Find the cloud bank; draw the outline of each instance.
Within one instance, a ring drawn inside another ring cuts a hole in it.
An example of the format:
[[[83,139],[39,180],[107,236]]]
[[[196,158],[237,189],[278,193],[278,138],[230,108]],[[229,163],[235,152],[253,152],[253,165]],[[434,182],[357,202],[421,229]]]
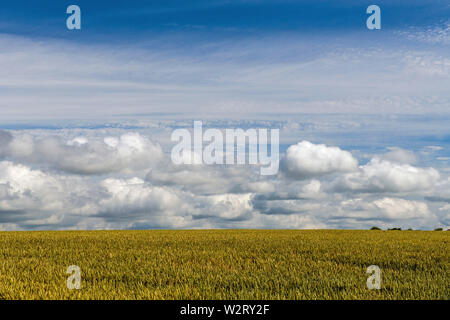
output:
[[[250,166],[173,165],[166,147],[143,133],[121,130],[102,132],[98,129],[77,129],[72,132],[32,130],[0,131],[0,230],[147,228],[368,228],[372,226],[425,228],[448,227],[449,217],[448,200],[448,173],[439,169],[410,164],[420,162],[418,154],[401,148],[389,148],[386,152],[372,155],[368,161],[336,146],[317,144],[304,140],[288,146],[282,155],[280,175],[267,177],[259,176],[258,169]]]

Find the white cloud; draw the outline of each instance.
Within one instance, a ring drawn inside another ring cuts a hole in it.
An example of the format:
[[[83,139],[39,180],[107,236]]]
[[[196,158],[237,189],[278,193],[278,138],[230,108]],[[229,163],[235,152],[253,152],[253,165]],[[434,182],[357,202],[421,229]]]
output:
[[[426,217],[430,214],[427,204],[422,202],[414,201],[410,201],[402,199],[388,198],[384,198],[379,200],[374,201],[371,205],[378,209],[384,213],[386,217],[393,219],[404,219]]]
[[[303,141],[291,146],[287,149],[285,158],[282,160],[281,167],[284,172],[288,177],[302,179],[319,176],[339,172],[347,172],[356,170],[358,163],[349,151],[344,151],[337,147],[331,147],[321,144],[313,144],[307,141]]]
[[[261,193],[263,194],[272,193],[276,191],[276,186],[273,182],[269,181],[256,181],[254,182],[249,182],[242,185],[240,189],[244,191],[255,193]]]
[[[270,188],[266,182],[258,185],[257,182],[252,183],[256,176],[254,172],[245,166],[232,166],[228,167],[204,165],[174,165],[169,161],[160,165],[151,170],[146,176],[146,180],[152,184],[159,185],[178,186],[184,190],[204,195],[222,194],[230,192],[247,192],[260,188]]]
[[[429,77],[438,78],[448,79],[450,72],[450,59],[445,57],[433,55],[432,53],[428,53],[424,55],[420,54],[410,55],[405,56],[406,61],[405,70],[406,73],[410,73],[416,75],[421,75]]]
[[[258,201],[253,202],[256,209],[263,214],[270,215],[285,215],[300,214],[310,216],[314,215],[315,212],[320,211],[321,207],[322,207],[320,203],[316,202],[308,202],[301,200],[295,200],[288,199],[284,200]]]
[[[253,222],[257,227],[279,229],[324,229],[329,228],[328,224],[315,218],[313,215],[301,215],[292,214],[288,215],[261,215],[257,221]]]
[[[354,217],[362,219],[365,218],[370,218],[378,220],[388,219],[393,220],[398,220],[422,218],[433,218],[426,203],[417,201],[408,200],[397,198],[384,197],[373,201],[365,201],[362,199],[353,199],[344,201],[341,203],[340,214],[347,217]]]
[[[320,181],[316,180],[311,180],[310,182],[302,187],[302,192],[306,195],[316,195],[320,193],[321,189],[321,185]]]
[[[184,201],[176,191],[166,187],[151,186],[141,179],[137,178],[127,179],[129,180],[113,179],[104,179],[100,184],[107,192],[104,198],[99,201],[98,210],[106,219],[127,219],[136,215],[140,219],[145,219],[149,220],[153,216],[163,215],[168,216],[177,215],[182,209],[184,205]]]
[[[401,148],[395,147],[389,147],[389,152],[383,154],[381,158],[392,162],[396,162],[409,164],[413,164],[417,162],[417,158],[415,154],[412,152]]]
[[[395,34],[402,36],[406,36],[410,40],[428,43],[433,44],[437,44],[450,45],[450,21],[448,21],[440,25],[429,26],[421,29],[416,28],[412,28],[406,31],[396,31]]]
[[[63,210],[64,204],[61,200],[61,195],[68,191],[63,183],[53,176],[38,170],[32,170],[26,166],[6,161],[0,162],[0,211],[30,211]]]
[[[356,159],[350,153],[339,148],[304,141],[290,147],[286,155],[295,165],[288,170],[275,177],[262,177],[255,168],[244,166],[173,165],[158,144],[148,139],[152,132],[138,133],[129,132],[125,129],[75,129],[66,130],[48,130],[0,131],[0,178],[0,230],[40,229],[217,228],[368,228],[373,225],[385,227],[398,225],[429,229],[448,224],[448,213],[445,206],[448,198],[448,182],[439,180],[439,174],[436,169],[415,167],[407,163],[413,160],[410,153],[400,148],[391,148],[387,154],[358,167]],[[377,198],[379,192],[389,193],[385,197]],[[417,201],[425,197],[426,202]]]
[[[93,199],[98,200],[98,196],[91,192],[89,185],[84,181],[78,177],[74,177],[62,176],[33,169],[21,164],[17,164],[7,161],[0,161],[0,224],[7,229],[30,229],[42,227],[44,228],[59,229],[69,226],[73,226],[74,221],[66,221],[69,214],[81,214],[86,207],[86,199]]]
[[[251,214],[253,212],[253,208],[251,204],[251,194],[224,194],[220,195],[209,196],[202,199],[206,202],[201,204],[203,208],[202,215],[208,216],[209,215],[217,216],[224,219],[245,219],[246,221],[246,216]]]
[[[420,168],[405,164],[394,163],[386,160],[381,160],[378,158],[374,158],[367,164],[359,167],[358,172],[349,173],[339,178],[335,183],[335,189],[339,191],[376,192],[404,192],[420,190],[426,190],[434,187],[440,178],[439,172],[433,168]]]
[[[160,161],[163,157],[163,152],[160,145],[137,133],[127,133],[117,137],[106,137],[103,141],[94,138],[90,140],[86,137],[77,137],[68,141],[64,141],[60,136],[49,136],[39,139],[27,134],[16,134],[9,139],[9,143],[0,146],[0,156],[7,157],[11,157],[17,160],[32,164],[39,164],[52,167],[70,173],[86,175],[111,173],[112,172],[132,172],[136,170],[147,170]]]

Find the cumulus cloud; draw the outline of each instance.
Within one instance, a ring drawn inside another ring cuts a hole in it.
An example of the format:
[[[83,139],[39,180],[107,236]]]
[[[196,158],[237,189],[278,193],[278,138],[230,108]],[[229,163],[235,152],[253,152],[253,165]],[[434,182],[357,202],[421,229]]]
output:
[[[347,217],[355,217],[360,219],[369,218],[381,220],[385,219],[394,220],[412,219],[421,218],[430,218],[432,216],[426,203],[417,201],[408,200],[397,198],[384,197],[383,198],[368,202],[361,199],[354,199],[343,201],[341,204],[341,213]]]
[[[10,211],[11,212],[61,210],[64,208],[64,204],[60,201],[60,196],[65,190],[64,185],[53,176],[38,170],[32,170],[26,166],[6,161],[0,162],[0,212]]]
[[[301,190],[304,196],[308,196],[313,197],[317,195],[321,192],[321,185],[320,181],[316,180],[311,180],[308,184],[304,185]]]
[[[414,152],[400,148],[396,147],[392,147],[388,148],[389,151],[382,156],[382,160],[383,159],[393,162],[396,162],[409,164],[413,164],[417,162],[417,158]]]
[[[300,200],[275,200],[267,201],[256,199],[254,199],[253,204],[256,210],[263,214],[285,215],[296,214],[310,214],[316,211],[321,208],[321,204],[314,202],[307,202]]]
[[[290,178],[303,179],[322,176],[328,174],[340,172],[348,172],[356,170],[359,162],[354,158],[350,152],[342,150],[337,147],[329,147],[323,144],[313,144],[307,141],[303,141],[291,146],[287,150],[285,158],[281,161],[281,167],[284,173]]]
[[[251,203],[251,194],[224,194],[218,195],[209,196],[205,198],[201,199],[201,202],[199,206],[203,209],[201,215],[206,216],[210,215],[224,219],[229,220],[247,220],[253,211],[253,207]]]
[[[2,154],[2,147],[9,145],[9,144],[13,138],[11,133],[8,132],[3,130],[0,130],[0,157]]]
[[[183,197],[182,193],[168,187],[162,187],[149,185],[144,180],[138,178],[124,179],[105,179],[99,185],[106,190],[106,194],[100,200],[93,213],[97,216],[103,217],[106,221],[117,222],[127,225],[131,223],[136,224],[143,224],[149,226],[159,224],[163,221],[166,227],[181,227],[186,226],[185,218],[188,214],[183,211],[189,211],[189,201]]]
[[[290,229],[325,229],[329,228],[330,224],[315,218],[313,215],[300,215],[296,214],[280,215],[269,215],[265,214],[260,216],[260,220],[254,222],[256,226],[265,228]]]
[[[334,186],[337,191],[376,192],[404,192],[428,189],[432,188],[438,182],[440,175],[438,171],[433,168],[420,168],[412,166],[408,164],[401,164],[379,159],[380,158],[374,158],[367,164],[359,167],[358,172],[349,173],[337,179]]]
[[[27,134],[19,134],[12,136],[8,133],[3,132],[0,138],[7,141],[0,145],[0,156],[21,161],[27,164],[39,164],[52,167],[69,173],[85,175],[104,174],[114,172],[131,172],[135,170],[147,170],[163,158],[163,152],[160,145],[137,133],[127,133],[117,137],[107,137],[100,139],[81,137],[65,140],[59,136],[48,136],[39,139]]]
[[[253,181],[255,182],[250,182],[243,184],[239,186],[239,190],[241,190],[245,192],[249,192],[256,193],[267,194],[274,193],[276,190],[276,186],[273,182],[269,181]]]
[[[252,182],[255,177],[255,173],[243,166],[233,166],[229,167],[204,165],[174,165],[170,161],[150,170],[146,176],[146,181],[156,185],[178,186],[184,190],[193,192],[202,195],[221,194],[230,192],[237,193],[247,192],[251,189],[256,188],[256,185],[247,188],[245,185]]]
[[[7,161],[0,161],[0,223],[5,229],[5,224],[10,226],[9,229],[27,229],[42,228],[59,229],[69,226],[73,227],[77,219],[70,221],[69,214],[82,214],[89,206],[87,201],[92,202],[98,201],[98,196],[94,194],[88,184],[78,177],[57,175],[37,170],[21,164],[17,164]]]
[[[209,220],[213,219],[219,226],[221,221],[237,221],[248,220],[253,211],[251,200],[252,194],[230,194],[198,195],[183,191],[175,187],[163,186],[155,186],[139,178],[125,179],[106,179],[101,182],[101,186],[106,190],[106,194],[100,201],[96,209],[96,216],[100,216],[109,221],[116,222],[120,221],[125,222],[132,220],[136,224],[149,226],[155,221],[165,221],[166,227],[190,227],[195,226],[195,220],[199,221],[203,219]]]
[[[285,166],[281,175],[269,177],[260,176],[258,169],[247,166],[173,165],[158,143],[152,141],[145,134],[116,130],[78,130],[57,132],[37,130],[0,132],[0,208],[0,230],[37,229],[172,228],[328,228],[384,226],[411,223],[412,228],[443,226],[448,222],[448,211],[444,199],[448,199],[447,182],[439,180],[437,169],[412,167],[413,154],[403,149],[395,148],[364,165],[359,166],[352,154],[339,148],[304,141],[289,147],[283,160]],[[377,193],[391,193],[377,199]],[[423,195],[426,202],[417,201]],[[403,199],[412,195],[414,199]]]

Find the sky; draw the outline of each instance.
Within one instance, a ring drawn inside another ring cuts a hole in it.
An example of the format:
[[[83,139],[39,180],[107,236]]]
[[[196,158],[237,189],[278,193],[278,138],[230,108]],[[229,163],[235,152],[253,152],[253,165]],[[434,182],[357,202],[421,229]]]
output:
[[[448,1],[324,1],[259,0],[231,1],[17,1],[0,4],[0,215],[0,230],[195,228],[343,228],[398,227],[420,229],[448,228],[450,223],[450,6]],[[201,120],[210,128],[275,128],[280,130],[280,172],[276,176],[261,177],[253,166],[175,166],[170,162],[171,134],[175,128],[192,128],[194,120]],[[368,30],[366,9],[371,3],[381,7],[381,30]],[[68,30],[66,8],[74,3],[81,8],[81,30]]]

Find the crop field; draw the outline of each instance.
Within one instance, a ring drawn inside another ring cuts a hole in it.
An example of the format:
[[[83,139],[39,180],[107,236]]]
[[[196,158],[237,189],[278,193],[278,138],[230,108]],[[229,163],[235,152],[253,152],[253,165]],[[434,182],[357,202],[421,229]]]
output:
[[[284,230],[198,230],[192,231],[78,231],[32,232],[0,232],[0,299],[449,299],[449,250],[450,232],[426,231]],[[366,283],[368,276],[366,270],[369,265],[377,265],[381,270],[381,289],[368,290]],[[81,289],[69,290],[66,283],[68,278],[67,267],[77,265],[81,271]]]

